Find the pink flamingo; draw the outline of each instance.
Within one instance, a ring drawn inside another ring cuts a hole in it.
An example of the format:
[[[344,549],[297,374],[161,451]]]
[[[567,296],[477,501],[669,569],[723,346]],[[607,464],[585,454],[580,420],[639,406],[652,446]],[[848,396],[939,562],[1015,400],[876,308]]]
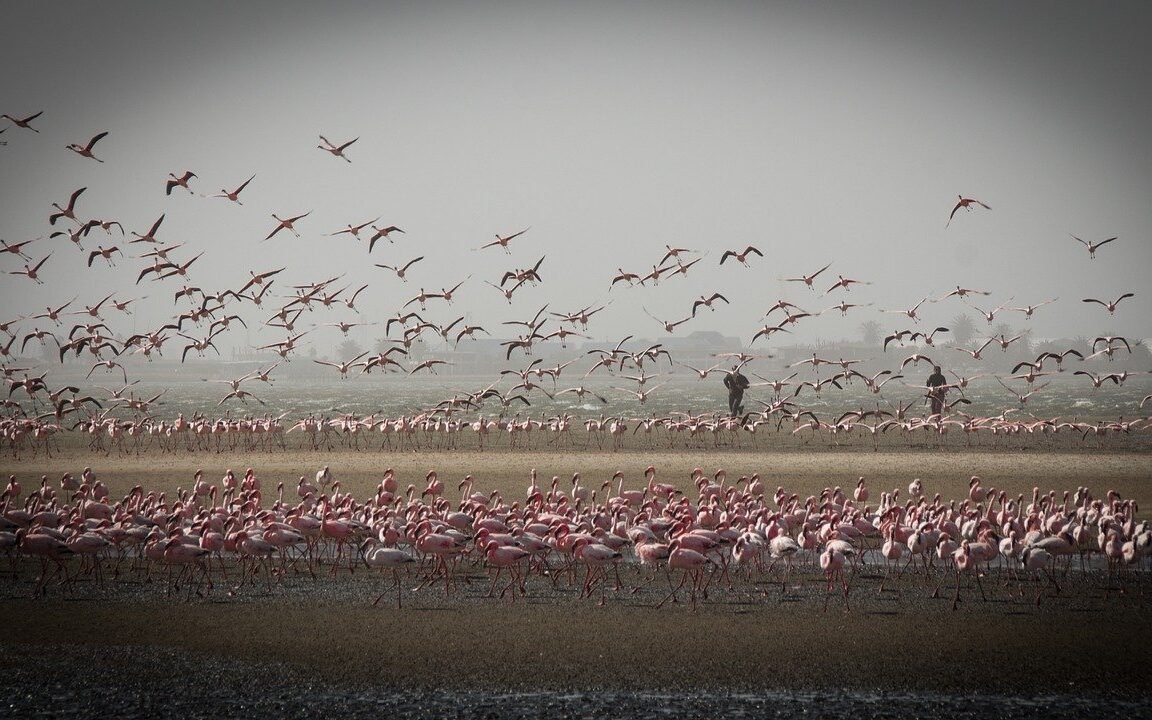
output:
[[[240,205],[244,204],[239,199],[240,194],[255,177],[255,173],[253,175],[233,191],[229,191],[226,189],[222,189],[219,194],[213,195],[213,197],[223,197]]]
[[[950,224],[951,220],[959,209],[962,207],[970,212],[974,203],[985,209],[991,209],[988,205],[981,201],[973,198],[967,198],[961,195],[958,195],[958,201],[951,211],[946,227]]]
[[[93,153],[93,148],[96,143],[109,134],[105,131],[99,133],[91,138],[86,145],[81,145],[77,143],[71,143],[65,147],[83,157],[89,158],[97,161],[103,163],[104,161],[96,157]]]
[[[376,538],[367,538],[361,546],[361,553],[365,563],[370,568],[375,568],[392,571],[394,579],[398,609],[402,608],[402,601],[400,571],[416,562],[415,558],[406,552],[394,547],[379,546]],[[373,606],[377,605],[387,591],[379,595],[373,603]]]
[[[344,154],[344,150],[360,139],[357,137],[338,146],[330,141],[322,135],[318,135],[323,144],[317,146],[317,148],[327,151],[335,157],[339,157],[350,163],[352,161]]]
[[[655,607],[660,608],[670,599],[677,603],[676,594],[691,577],[692,581],[690,593],[690,599],[694,612],[697,608],[697,594],[703,583],[703,570],[714,563],[701,552],[682,546],[681,539],[677,538],[669,546],[670,552],[667,563],[668,571],[679,570],[683,571],[681,582],[663,599]]]

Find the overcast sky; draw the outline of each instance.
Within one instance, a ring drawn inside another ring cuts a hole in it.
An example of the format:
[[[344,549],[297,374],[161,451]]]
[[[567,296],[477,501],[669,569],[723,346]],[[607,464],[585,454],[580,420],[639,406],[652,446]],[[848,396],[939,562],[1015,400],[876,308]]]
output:
[[[114,219],[140,234],[165,213],[158,237],[180,262],[205,252],[187,272],[191,283],[211,292],[242,287],[251,272],[284,268],[271,292],[342,275],[331,287],[370,285],[356,302],[360,317],[343,306],[314,312],[308,323],[384,321],[418,293],[461,285],[452,304],[430,302],[427,318],[441,324],[462,316],[508,338],[517,330],[500,322],[612,303],[588,325],[593,338],[667,335],[657,320],[683,320],[698,297],[721,291],[729,301],[677,327],[676,335],[712,329],[750,341],[770,305],[783,298],[813,313],[843,301],[866,306],[801,320],[782,344],[859,336],[860,323],[874,318],[888,331],[914,325],[891,313],[961,287],[991,291],[977,307],[1022,306],[1057,298],[1028,321],[1018,312],[997,318],[1042,337],[1118,335],[1152,338],[1152,137],[1152,44],[1147,42],[1152,6],[1146,2],[790,3],[595,2],[335,3],[7,2],[0,21],[1,112],[20,118],[43,110],[32,132],[3,121],[0,151],[0,237],[10,243],[43,237],[26,248],[35,261],[52,252],[40,285],[14,274],[25,261],[1,256],[3,322],[75,299],[77,310],[115,290],[119,298],[147,296],[133,317],[108,317],[118,334],[154,328],[188,306],[172,300],[180,279],[135,283],[146,247],[96,229],[78,250],[47,223],[52,204],[87,186],[76,207],[80,218]],[[700,263],[654,287],[608,286],[619,270],[647,274],[671,245]],[[518,289],[510,305],[494,287],[505,271],[532,266],[542,257],[541,284]],[[275,310],[232,305],[254,328],[222,344],[272,343],[285,333],[255,328]],[[376,244],[330,233],[377,218],[406,230]],[[969,307],[953,298],[921,307],[922,325],[946,324]],[[298,231],[261,242],[281,217],[309,212]],[[64,149],[106,130],[93,162]],[[168,173],[196,172],[191,192],[163,192]],[[344,161],[317,148],[321,134],[338,144],[356,138]],[[113,267],[86,252],[113,244],[125,251]],[[743,266],[721,254],[750,245],[764,252]],[[419,255],[405,282],[372,263],[403,264]],[[991,206],[958,213],[945,227],[959,194]],[[211,195],[233,189],[255,173],[239,205]],[[1092,259],[1072,235],[1093,241],[1118,236]],[[812,273],[830,262],[811,290],[783,279]],[[1114,316],[1083,298],[1114,299],[1128,292]],[[824,294],[840,275],[872,283]],[[528,227],[505,251],[481,245]],[[22,320],[23,333],[48,321]],[[335,330],[314,340],[339,343]],[[360,337],[381,337],[382,324]]]

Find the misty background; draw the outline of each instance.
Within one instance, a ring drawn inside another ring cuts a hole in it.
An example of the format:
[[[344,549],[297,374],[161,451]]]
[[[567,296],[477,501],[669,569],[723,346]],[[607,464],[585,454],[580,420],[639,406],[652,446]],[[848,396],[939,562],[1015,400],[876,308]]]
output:
[[[4,253],[0,305],[18,344],[36,328],[66,334],[76,315],[58,325],[32,316],[71,301],[70,312],[105,298],[134,299],[133,314],[104,313],[116,337],[152,331],[193,306],[172,296],[186,282],[210,293],[240,289],[254,273],[281,269],[262,307],[233,302],[222,312],[245,319],[213,340],[224,358],[278,342],[288,333],[265,325],[298,286],[338,277],[327,289],[366,287],[351,310],[339,303],[302,314],[300,351],[337,360],[347,338],[370,350],[383,341],[387,319],[412,309],[432,323],[481,324],[495,340],[514,338],[540,309],[563,314],[603,307],[580,332],[604,348],[627,335],[662,341],[669,337],[662,324],[690,317],[694,300],[720,292],[726,297],[675,328],[674,337],[709,331],[749,344],[779,299],[813,314],[751,347],[762,350],[862,339],[866,322],[883,335],[901,329],[927,331],[967,314],[981,339],[994,333],[980,311],[1046,303],[1030,318],[1006,308],[995,321],[1033,341],[1120,335],[1134,341],[1151,336],[1152,182],[1149,6],[1145,3],[632,3],[199,3],[188,5],[10,2],[3,7],[0,111],[19,119],[43,110],[31,131],[0,122],[0,239],[22,243],[34,263],[52,251],[39,284],[16,274],[26,261]],[[79,187],[78,218],[112,220],[141,235],[163,214],[157,238],[178,263],[203,253],[182,278],[136,280],[154,247],[94,228],[77,249],[47,217]],[[670,245],[698,264],[655,285],[609,284],[621,270],[644,275],[660,264]],[[540,260],[540,282],[517,288],[511,303],[496,288],[505,272],[531,267]],[[334,232],[372,220],[404,229],[375,244]],[[437,292],[461,283],[451,303],[407,304],[422,290]],[[106,130],[94,162],[64,149]],[[281,218],[309,212],[296,229],[263,241]],[[945,227],[958,195],[980,199],[992,209],[960,210]],[[169,173],[195,172],[190,188],[164,193]],[[318,148],[319,135],[347,147],[348,163]],[[1092,258],[1073,235],[1094,242],[1117,236]],[[1130,292],[1113,314],[1083,298],[1113,299]],[[419,256],[404,280],[374,264],[402,265]],[[254,174],[237,204],[213,195],[234,189]],[[177,359],[186,342],[178,337],[163,347],[166,360]],[[968,300],[943,296],[958,287],[988,291]],[[812,286],[785,281],[828,266]],[[758,247],[743,266],[722,253]],[[826,292],[840,275],[867,283]],[[115,244],[114,266],[89,252]],[[507,248],[480,247],[526,228]],[[335,322],[368,323],[343,336]],[[925,299],[916,322],[901,313]],[[452,342],[435,355],[452,360]],[[822,312],[843,301],[859,307]]]

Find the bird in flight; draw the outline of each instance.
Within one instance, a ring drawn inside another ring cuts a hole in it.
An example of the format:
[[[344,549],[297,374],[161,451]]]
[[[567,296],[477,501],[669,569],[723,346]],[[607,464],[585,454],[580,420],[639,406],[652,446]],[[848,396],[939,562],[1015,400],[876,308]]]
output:
[[[102,163],[105,162],[96,157],[93,153],[93,148],[96,143],[109,134],[106,130],[92,137],[85,146],[77,143],[71,143],[65,147],[83,157],[89,158]]]
[[[747,266],[746,260],[749,254],[754,254],[763,258],[763,253],[754,246],[749,245],[741,252],[733,250],[727,250],[722,255],[719,264],[723,265],[725,261],[728,257],[734,257],[740,264]]]
[[[374,264],[378,267],[391,270],[402,280],[406,281],[405,273],[412,265],[419,261],[424,259],[424,256],[419,256],[402,266],[395,266],[384,264]]]
[[[0,118],[9,120],[17,126],[26,129],[39,133],[40,131],[30,125],[31,121],[39,117],[44,112],[41,111],[22,119],[19,119],[7,114],[0,115]]]
[[[716,291],[709,297],[702,296],[694,302],[692,308],[692,316],[695,316],[699,306],[703,305],[714,311],[716,309],[711,306],[717,300],[723,300],[726,304],[730,304],[726,297]]]
[[[358,137],[344,143],[338,146],[331,142],[322,135],[319,136],[323,144],[316,147],[331,153],[333,156],[341,158],[350,163],[351,161],[348,157],[344,155],[343,151],[357,141]]]
[[[356,225],[348,224],[346,228],[328,234],[329,237],[343,234],[349,234],[359,239],[359,232],[373,223],[378,221],[380,219],[378,218]]]
[[[482,249],[499,245],[503,248],[506,253],[510,254],[510,250],[508,248],[509,242],[513,239],[527,232],[531,227],[522,230],[511,235],[502,237],[498,234],[494,235],[497,239],[482,246],[478,249]]]
[[[375,231],[369,242],[369,252],[371,253],[377,240],[383,238],[387,238],[391,242],[389,235],[394,232],[406,233],[405,231],[394,225],[383,228],[372,225],[372,229]]]
[[[213,196],[214,197],[223,197],[228,199],[241,205],[243,204],[239,199],[239,195],[255,177],[254,173],[250,178],[233,191],[230,192],[223,188],[220,193]]]
[[[173,173],[169,173],[170,179],[166,181],[166,195],[170,196],[173,189],[178,186],[192,192],[188,184],[191,178],[196,177],[195,173],[189,171],[185,171],[182,176],[178,177]]]
[[[1130,297],[1134,297],[1134,293],[1128,292],[1130,293],[1125,293],[1113,301],[1105,301],[1093,298],[1086,298],[1081,301],[1087,303],[1097,303],[1107,308],[1110,314],[1114,314],[1115,311],[1119,303],[1123,300]]]
[[[1076,236],[1072,235],[1071,237],[1086,247],[1089,253],[1090,259],[1095,259],[1095,252],[1102,246],[1117,239],[1116,236],[1097,242],[1092,242],[1086,241]]]
[[[50,215],[49,220],[50,224],[54,225],[57,220],[63,217],[73,220],[82,225],[76,218],[74,211],[76,201],[81,194],[86,190],[86,187],[81,187],[72,193],[66,207],[62,207],[55,202],[51,205],[59,211]]]
[[[961,195],[958,195],[958,200],[951,212],[946,226],[947,228],[956,213],[962,207],[970,212],[974,203],[986,209],[991,209],[988,205],[981,201],[973,198],[967,198]]]
[[[644,312],[661,324],[667,333],[672,334],[677,326],[693,318],[692,316],[676,321],[664,321],[651,314],[646,308],[643,308]]]
[[[299,232],[294,228],[294,223],[310,215],[311,210],[303,214],[287,218],[281,218],[273,213],[272,217],[278,221],[277,227],[266,236],[262,242],[269,240],[279,232],[286,229],[292,232],[296,237],[300,237]]]
[[[799,277],[791,278],[784,278],[784,281],[804,282],[809,289],[814,289],[813,285],[814,279],[830,267],[831,262],[820,269],[810,275],[803,275]]]

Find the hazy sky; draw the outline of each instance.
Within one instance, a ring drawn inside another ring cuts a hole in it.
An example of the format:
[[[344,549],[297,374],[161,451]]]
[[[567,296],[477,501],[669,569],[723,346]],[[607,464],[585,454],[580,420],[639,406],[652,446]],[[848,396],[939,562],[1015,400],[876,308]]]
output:
[[[187,307],[172,300],[179,280],[135,282],[146,246],[96,230],[83,241],[87,251],[115,243],[126,253],[113,268],[49,234],[51,206],[81,186],[80,218],[115,219],[139,234],[166,213],[158,238],[182,261],[204,251],[188,278],[208,292],[241,287],[252,272],[286,267],[271,291],[342,275],[334,287],[369,285],[356,307],[316,311],[304,324],[385,319],[420,291],[462,285],[452,306],[430,302],[426,317],[441,324],[462,315],[500,337],[517,333],[501,321],[531,318],[541,307],[566,313],[612,301],[588,326],[593,337],[666,336],[657,321],[688,317],[694,299],[720,291],[731,301],[678,327],[675,334],[712,329],[749,340],[779,298],[816,312],[841,301],[871,306],[800,321],[782,344],[858,336],[860,323],[875,318],[887,331],[913,326],[907,318],[888,313],[961,287],[992,291],[977,307],[1021,306],[1059,297],[1027,323],[1019,312],[997,318],[1044,338],[1110,333],[1152,338],[1152,138],[1152,46],[1147,42],[1152,6],[1145,2],[790,3],[589,2],[321,3],[7,2],[0,23],[0,111],[20,118],[42,110],[36,133],[0,123],[0,237],[10,243],[44,236],[27,248],[36,261],[51,251],[42,286],[8,273],[2,279],[3,322],[77,297],[76,310],[114,291],[122,298],[148,296],[132,318],[108,317],[118,333],[150,329]],[[607,288],[617,269],[646,274],[668,246],[688,248],[702,262],[655,287]],[[368,254],[366,241],[327,234],[377,218],[406,230]],[[541,285],[518,289],[511,305],[488,283],[543,257]],[[285,333],[255,328],[275,311],[232,305],[254,329],[229,335],[224,346],[274,342]],[[969,308],[954,298],[921,307],[922,325],[941,324]],[[297,238],[284,232],[262,244],[280,217],[308,212]],[[193,170],[195,194],[163,191],[167,174]],[[316,148],[321,133],[338,144],[359,136],[344,161]],[[980,199],[993,209],[961,212],[944,228],[958,194]],[[103,165],[64,149],[108,130],[95,150]],[[764,252],[746,267],[719,257],[752,244]],[[372,263],[402,264],[422,254],[405,283]],[[241,206],[210,195],[234,188],[254,173]],[[780,278],[812,273],[829,262],[814,291]],[[1134,291],[1113,316],[1082,298],[1112,299]],[[822,296],[839,274],[872,283]],[[1092,259],[1070,235],[1096,241],[1118,235]],[[505,252],[481,244],[529,227]],[[0,270],[19,270],[25,261],[4,254]],[[332,328],[311,337],[334,345],[342,339]],[[383,325],[362,332],[358,339],[382,337]],[[24,320],[21,332],[49,322]]]

